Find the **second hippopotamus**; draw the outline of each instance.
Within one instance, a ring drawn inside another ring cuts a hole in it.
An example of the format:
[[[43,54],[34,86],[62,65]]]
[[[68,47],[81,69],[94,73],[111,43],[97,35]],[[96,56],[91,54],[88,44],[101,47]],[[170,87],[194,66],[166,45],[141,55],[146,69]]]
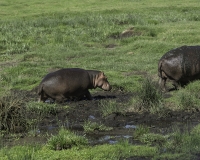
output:
[[[64,68],[66,69],[61,69],[57,71],[48,74],[44,77],[39,86],[38,91],[38,95],[40,96],[39,101],[45,102],[48,98],[50,98],[58,102],[62,102],[67,99],[70,98],[81,98],[85,96],[87,96],[85,97],[91,101],[92,97],[88,89],[94,89],[98,87],[106,91],[110,91],[111,90],[111,86],[108,81],[106,76],[105,76],[103,72],[96,70],[86,70],[78,68]]]
[[[173,89],[178,89],[179,86],[183,86],[195,80],[199,80],[200,78],[200,46],[181,46],[183,47],[176,48],[165,53],[160,59],[158,63],[158,76],[160,77],[159,81],[159,85],[160,85],[162,91],[168,91],[166,84],[167,80],[171,81],[175,88]]]

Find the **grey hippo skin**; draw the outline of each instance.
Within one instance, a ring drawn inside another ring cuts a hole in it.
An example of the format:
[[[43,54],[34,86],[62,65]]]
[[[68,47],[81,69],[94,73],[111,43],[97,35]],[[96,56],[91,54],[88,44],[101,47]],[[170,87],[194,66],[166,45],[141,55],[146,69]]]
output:
[[[67,99],[70,98],[81,98],[85,96],[86,96],[87,99],[91,100],[92,98],[90,93],[87,89],[94,89],[98,87],[106,91],[112,90],[111,89],[111,87],[106,77],[103,72],[95,70],[86,70],[78,68],[67,68],[65,69],[61,69],[57,71],[48,74],[44,77],[39,86],[38,93],[39,97],[40,95],[39,101],[45,102],[48,98],[52,98],[54,101],[58,102],[62,102]]]
[[[182,46],[182,47],[171,50],[162,56],[160,60],[159,59],[158,68],[159,84],[162,90],[163,91],[167,91],[166,86],[166,81],[167,79],[171,80],[173,85],[174,85],[175,89],[177,89],[179,85],[183,86],[194,80],[200,79],[200,46]]]

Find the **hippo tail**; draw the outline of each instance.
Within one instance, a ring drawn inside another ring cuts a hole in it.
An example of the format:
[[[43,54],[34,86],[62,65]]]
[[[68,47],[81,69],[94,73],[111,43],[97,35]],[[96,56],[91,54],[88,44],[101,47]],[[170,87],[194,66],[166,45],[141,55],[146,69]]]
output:
[[[43,90],[43,84],[40,84],[38,88],[37,94],[40,95],[42,94]]]
[[[158,76],[161,77],[162,77],[162,69],[161,71],[162,64],[162,60],[160,60],[158,64]]]

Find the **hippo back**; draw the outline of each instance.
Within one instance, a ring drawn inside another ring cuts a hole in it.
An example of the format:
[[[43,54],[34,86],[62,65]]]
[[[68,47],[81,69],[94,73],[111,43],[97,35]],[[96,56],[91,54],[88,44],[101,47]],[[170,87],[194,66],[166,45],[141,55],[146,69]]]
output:
[[[59,93],[60,94],[77,94],[77,92],[87,90],[90,86],[91,85],[89,76],[87,71],[83,69],[75,68],[68,68],[66,69],[61,69],[57,71],[50,73],[45,76],[40,84],[41,88],[47,93],[55,94],[55,95]]]
[[[183,75],[188,76],[193,76],[197,74],[200,74],[200,46],[182,46],[182,47],[174,49],[168,52],[164,55],[162,56],[160,60],[166,59],[167,60],[171,60],[177,59],[182,70]]]
[[[173,84],[174,83],[176,87],[178,83],[182,85],[184,85],[194,80],[200,79],[200,46],[184,46],[171,50],[163,55],[160,59],[158,65],[158,75],[160,78],[159,83],[161,86],[161,88],[164,88],[167,79],[173,80]]]

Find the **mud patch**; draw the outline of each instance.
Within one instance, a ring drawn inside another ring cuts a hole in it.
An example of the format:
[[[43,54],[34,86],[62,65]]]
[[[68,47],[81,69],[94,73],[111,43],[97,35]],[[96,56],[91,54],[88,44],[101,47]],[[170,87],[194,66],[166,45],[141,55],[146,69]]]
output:
[[[109,35],[108,38],[117,39],[129,38],[130,37],[141,36],[142,34],[142,32],[134,30],[134,27],[130,27],[132,28],[129,28],[125,30],[120,33],[119,32],[115,32]]]
[[[118,46],[115,44],[109,44],[104,46],[106,47],[104,48],[112,49]]]
[[[121,38],[126,38],[134,36],[140,36],[141,34],[141,32],[137,31],[134,30],[134,27],[131,27],[127,29],[122,32],[119,36]]]
[[[89,140],[91,145],[101,144],[106,143],[113,144],[117,143],[121,139],[127,139],[131,141],[134,134],[135,129],[140,125],[144,125],[149,127],[152,132],[158,133],[165,134],[169,133],[173,131],[173,127],[176,126],[184,130],[186,126],[193,127],[199,123],[199,111],[191,112],[175,112],[170,110],[166,112],[165,116],[159,118],[158,115],[153,115],[148,112],[129,112],[129,111],[121,113],[122,112],[115,112],[110,114],[106,116],[102,116],[101,105],[101,101],[116,101],[116,104],[122,107],[127,105],[131,98],[135,97],[137,94],[130,93],[119,91],[106,92],[102,91],[98,91],[92,94],[93,100],[69,101],[63,104],[59,104],[56,112],[52,112],[43,117],[39,123],[28,132],[23,132],[17,142],[9,138],[5,138],[3,144],[6,145],[12,145],[20,143],[43,143],[47,140],[48,136],[47,135],[56,134],[61,126],[72,130],[81,135],[85,134],[83,126],[86,121],[96,122],[104,125],[108,127],[112,127],[113,129],[109,131],[102,131],[97,129],[92,133],[85,135]],[[26,100],[33,101],[37,101],[37,97],[36,93],[27,91],[12,91],[20,94],[26,94]]]

